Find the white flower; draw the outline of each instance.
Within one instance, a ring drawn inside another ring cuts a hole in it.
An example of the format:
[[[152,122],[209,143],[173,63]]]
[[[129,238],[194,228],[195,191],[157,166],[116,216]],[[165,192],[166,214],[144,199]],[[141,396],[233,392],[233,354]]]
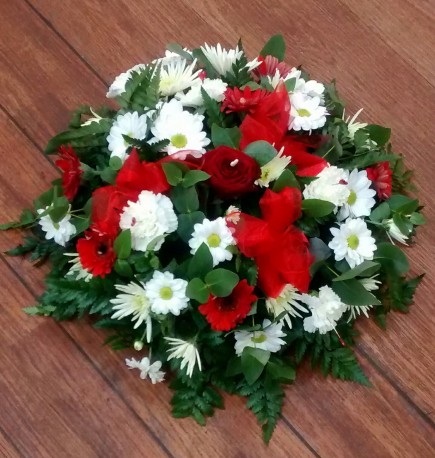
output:
[[[372,260],[376,249],[375,239],[371,236],[372,234],[363,219],[348,219],[346,222],[341,224],[339,228],[331,228],[330,231],[334,237],[328,246],[334,251],[336,262],[344,259],[348,262],[349,266],[353,268],[360,264],[365,260]]]
[[[258,57],[255,57],[253,60],[248,62],[246,66],[246,67],[248,70],[250,72],[257,68],[257,67],[261,65],[262,62],[258,60]]]
[[[70,222],[71,216],[68,209],[67,214],[58,222],[54,222],[48,214],[41,216],[39,220],[39,224],[45,233],[45,239],[47,240],[54,239],[54,242],[64,247],[68,241],[76,234],[76,227]],[[47,208],[37,210],[38,214],[42,214],[51,207],[45,207]]]
[[[303,192],[304,199],[318,199],[328,201],[337,206],[343,205],[348,199],[350,192],[345,183],[347,176],[346,171],[335,166],[329,166],[324,169],[318,174],[316,179],[306,186]]]
[[[184,60],[186,59],[179,54],[178,53],[167,50],[165,52],[165,56],[161,58],[156,59],[151,63],[155,64],[159,64],[159,62],[162,66],[166,66],[172,63],[177,62]],[[183,50],[190,54],[191,54],[191,51],[186,48],[183,48]]]
[[[290,71],[284,79],[283,77],[282,79],[280,71],[276,69],[274,77],[268,76],[268,81],[275,90],[276,88],[281,81],[287,81],[291,79],[295,79],[295,89],[298,85],[298,83],[301,75],[301,71],[294,67]],[[295,91],[289,91],[289,97],[293,92]]]
[[[141,361],[138,361],[134,358],[125,360],[127,366],[131,369],[140,369],[140,378],[145,380],[148,376],[154,385],[155,383],[164,381],[165,372],[161,371],[162,363],[161,361],[156,361],[150,365],[150,359],[147,357],[143,357]]]
[[[216,47],[210,46],[206,42],[201,48],[202,51],[207,59],[219,75],[224,75],[228,72],[232,72],[232,65],[237,62],[237,60],[241,58],[243,51],[236,47],[236,49],[226,50],[218,43]]]
[[[324,94],[325,88],[323,84],[313,80],[306,81],[302,78],[298,78],[295,86],[294,93],[300,93],[312,98],[312,97],[316,97],[320,98],[321,102],[323,103]]]
[[[164,150],[170,155],[182,150],[195,150],[205,152],[204,147],[208,145],[210,141],[203,130],[203,124],[204,116],[197,114],[192,114],[187,111],[183,111],[183,105],[179,100],[173,99],[170,102],[164,103],[155,121],[151,131],[154,136],[150,143],[167,139],[171,142]]]
[[[271,313],[276,318],[285,312],[286,314],[283,318],[291,330],[292,326],[291,317],[302,317],[298,311],[307,312],[309,311],[297,301],[302,297],[294,286],[288,283],[283,289],[278,297],[274,298],[266,298],[266,307],[269,313]]]
[[[241,212],[240,208],[236,207],[237,206],[230,205],[225,213],[225,220],[234,224],[237,224],[240,220],[240,216]]]
[[[111,157],[116,156],[120,158],[124,161],[127,157],[127,150],[130,145],[124,139],[123,135],[140,140],[144,139],[147,133],[147,115],[139,115],[138,112],[128,112],[123,115],[118,115],[110,130],[107,138],[109,151],[111,151]]]
[[[356,217],[369,216],[372,208],[376,203],[374,196],[376,195],[376,191],[370,187],[372,183],[368,178],[366,170],[360,171],[354,169],[349,175],[348,171],[345,179],[349,193],[348,199],[338,214],[338,219],[341,221],[349,217]]]
[[[290,99],[291,105],[291,110],[289,124],[289,128],[298,131],[302,130],[309,131],[322,127],[326,122],[326,116],[328,113],[325,107],[321,105],[321,98],[317,96],[311,97],[299,92],[291,95]]]
[[[191,254],[195,254],[198,248],[204,243],[209,247],[213,260],[213,265],[215,266],[221,262],[232,259],[233,253],[227,249],[231,246],[235,245],[235,241],[229,228],[228,227],[224,218],[220,217],[215,220],[211,221],[205,218],[202,223],[198,223],[194,225],[194,230],[192,237],[189,241],[189,245],[191,248]]]
[[[286,335],[282,330],[283,324],[282,322],[272,324],[270,320],[265,319],[262,324],[262,330],[250,332],[248,331],[237,331],[234,335],[236,340],[235,347],[236,354],[240,356],[246,347],[251,347],[261,349],[266,351],[275,352],[279,351],[284,343],[286,342],[280,338]]]
[[[147,342],[151,342],[152,330],[152,322],[150,314],[150,302],[146,294],[143,283],[139,284],[131,282],[127,285],[115,285],[116,289],[122,293],[109,301],[114,305],[113,310],[115,311],[110,318],[119,320],[127,316],[132,316],[131,321],[136,321],[133,329],[137,329],[142,323],[146,323],[147,335]]]
[[[64,253],[65,256],[68,256],[73,258],[67,262],[72,265],[69,270],[65,276],[72,277],[77,281],[84,279],[85,282],[89,282],[93,277],[92,273],[91,273],[86,269],[84,269],[81,263],[78,253]]]
[[[140,72],[146,68],[146,65],[142,64],[138,64],[133,67],[125,72],[117,76],[109,88],[109,90],[106,95],[107,98],[114,98],[120,95],[125,92],[125,87],[128,80],[130,79],[133,72]]]
[[[201,362],[200,356],[198,350],[194,344],[187,341],[181,339],[168,337],[163,338],[169,343],[170,347],[167,351],[169,354],[168,361],[174,358],[182,360],[181,365],[181,369],[182,371],[187,364],[187,375],[192,378],[193,370],[197,364],[199,371],[202,371]]]
[[[171,313],[174,315],[178,316],[183,309],[187,308],[189,300],[186,295],[187,281],[175,278],[173,274],[169,272],[164,272],[154,271],[152,279],[147,282],[145,286],[146,294],[151,304],[151,310],[157,314],[166,314]]]
[[[224,94],[227,88],[227,84],[220,79],[213,79],[205,78],[203,82],[198,84],[193,85],[191,89],[185,94],[182,91],[174,95],[181,102],[183,106],[188,107],[201,107],[204,103],[202,95],[201,89],[204,89],[210,97],[218,102],[222,102],[224,99]]]
[[[129,201],[127,206],[123,210],[120,217],[120,228],[124,230],[129,229],[131,230],[132,247],[134,250],[143,251],[151,250],[158,251],[161,247],[167,234],[174,232],[178,226],[178,220],[173,208],[173,205],[170,199],[162,194],[155,194],[150,191],[142,191],[139,195],[138,200],[134,202]]]
[[[282,148],[278,154],[270,161],[261,167],[261,174],[260,178],[255,181],[255,184],[262,187],[269,187],[270,183],[278,179],[291,161],[291,156],[283,156],[284,148]]]
[[[380,281],[375,278],[379,275],[376,275],[369,278],[364,278],[359,280],[360,282],[367,291],[372,292],[370,291],[375,291],[379,289],[379,284],[381,284],[381,281]]]
[[[402,233],[398,226],[394,223],[393,219],[388,219],[383,221],[383,223],[387,230],[387,234],[388,234],[392,243],[394,244],[393,239],[405,245],[407,245],[408,235]]]
[[[311,316],[305,318],[303,323],[305,331],[312,333],[319,331],[320,334],[324,334],[334,329],[337,321],[338,321],[346,310],[348,306],[342,302],[338,295],[328,286],[324,286],[319,289],[319,293],[318,297],[316,296],[305,294],[302,295],[302,300],[309,308],[311,312]]]
[[[356,112],[352,118],[349,115],[345,121],[347,125],[349,137],[352,141],[353,140],[357,131],[367,126],[367,123],[356,122],[356,120],[359,115],[363,110],[363,108],[362,108]],[[343,121],[345,116],[345,112],[343,110]]]
[[[196,59],[189,65],[185,59],[181,59],[179,60],[173,60],[161,68],[159,88],[162,95],[165,96],[170,96],[189,88],[197,82],[200,70],[194,72],[196,64]]]

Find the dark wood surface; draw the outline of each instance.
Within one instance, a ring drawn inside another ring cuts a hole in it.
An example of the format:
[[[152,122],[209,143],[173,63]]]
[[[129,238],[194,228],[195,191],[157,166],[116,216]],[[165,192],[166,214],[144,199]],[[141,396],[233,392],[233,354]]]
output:
[[[297,457],[404,457],[427,458],[435,456],[434,424],[435,274],[434,178],[435,72],[435,5],[429,0],[277,0],[263,1],[135,0],[0,0],[0,222],[15,218],[58,174],[41,151],[49,137],[65,127],[71,110],[82,102],[97,106],[105,101],[106,87],[114,76],[137,63],[150,60],[163,52],[166,42],[176,41],[192,47],[206,41],[233,45],[241,35],[252,57],[269,36],[281,30],[287,39],[287,61],[294,65],[303,64],[319,81],[337,77],[339,90],[348,103],[349,114],[365,106],[362,119],[392,126],[395,150],[404,154],[408,165],[416,169],[416,181],[430,223],[418,234],[418,245],[408,249],[414,273],[427,273],[410,314],[390,316],[387,334],[365,319],[358,326],[362,334],[357,351],[362,364],[372,382],[373,389],[330,380],[302,369],[295,384],[288,388],[282,419],[268,448],[262,444],[256,421],[238,397],[226,397],[226,411],[219,411],[202,429],[190,420],[173,420],[169,412],[170,391],[165,385],[151,386],[126,369],[122,360],[132,352],[116,353],[101,345],[105,334],[92,328],[87,320],[58,324],[48,319],[27,317],[20,308],[34,303],[36,295],[41,294],[46,266],[35,270],[27,260],[0,256],[0,272],[2,348],[0,354],[0,455],[10,457]],[[19,231],[0,234],[1,253],[19,241]]]

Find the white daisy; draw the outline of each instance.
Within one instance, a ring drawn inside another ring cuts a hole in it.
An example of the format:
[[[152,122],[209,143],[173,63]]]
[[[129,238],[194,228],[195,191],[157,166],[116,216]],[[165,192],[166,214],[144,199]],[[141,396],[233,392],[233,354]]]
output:
[[[67,263],[72,264],[69,270],[66,274],[67,277],[71,277],[78,281],[83,280],[88,283],[93,277],[92,273],[91,273],[86,269],[84,269],[81,263],[78,253],[64,253],[65,256],[72,257]]]
[[[189,300],[186,295],[187,281],[175,278],[173,274],[169,272],[164,272],[154,271],[152,279],[146,283],[145,288],[146,294],[151,304],[151,310],[157,314],[166,314],[171,313],[178,316],[183,309],[187,308]]]
[[[145,114],[139,116],[138,112],[128,112],[117,117],[110,130],[107,138],[109,151],[111,151],[111,157],[116,156],[124,161],[127,157],[127,150],[130,146],[123,137],[123,135],[129,136],[128,137],[141,140],[144,139],[147,133],[147,117]]]
[[[328,113],[325,107],[321,105],[321,98],[317,96],[313,97],[310,97],[302,93],[295,93],[290,96],[291,106],[291,110],[289,124],[289,128],[298,131],[302,130],[309,131],[323,127],[326,122],[326,117]]]
[[[283,156],[284,146],[277,155],[270,161],[261,167],[261,174],[260,178],[255,181],[255,184],[262,187],[269,187],[270,183],[276,180],[280,177],[282,173],[291,162],[291,156]]]
[[[338,206],[343,205],[348,199],[350,192],[346,185],[347,174],[346,171],[335,166],[329,166],[322,170],[313,181],[306,186],[303,192],[304,199],[318,199],[328,201]]]
[[[333,238],[328,246],[334,251],[336,262],[345,259],[351,268],[353,268],[360,264],[365,260],[372,260],[377,247],[371,233],[363,219],[349,219],[338,228],[330,228]]]
[[[174,232],[178,226],[178,220],[173,208],[173,204],[169,198],[162,194],[155,194],[150,191],[142,191],[139,195],[138,200],[134,202],[129,201],[127,206],[123,208],[120,218],[120,228],[124,230],[131,229],[132,249],[140,251],[145,251],[149,250],[158,251],[161,247],[167,234]]]
[[[306,81],[302,78],[298,78],[296,84],[295,88],[293,92],[303,94],[307,96],[312,98],[317,96],[321,101],[322,104],[323,102],[325,88],[323,84],[313,80]]]
[[[324,286],[319,289],[319,295],[317,296],[306,294],[302,294],[302,300],[309,308],[311,312],[311,316],[306,317],[303,324],[305,331],[312,333],[319,331],[320,334],[324,334],[334,329],[337,321],[341,318],[342,314],[346,311],[347,305],[343,303],[337,294],[328,286]]]
[[[76,227],[70,222],[71,216],[68,209],[67,214],[58,222],[54,222],[51,218],[49,214],[40,217],[39,222],[38,222],[42,229],[45,233],[45,239],[48,240],[54,239],[54,242],[64,247],[68,241],[76,234]],[[51,207],[45,207],[47,208],[37,210],[38,215],[43,213]]]
[[[383,221],[383,223],[387,231],[387,235],[388,235],[392,243],[394,244],[394,243],[393,239],[405,245],[407,245],[408,235],[402,233],[398,226],[394,223],[393,219],[388,219]]]
[[[174,358],[182,360],[181,365],[181,371],[187,366],[187,375],[192,378],[193,370],[197,364],[199,371],[202,371],[201,361],[199,353],[197,347],[192,343],[181,339],[168,337],[164,337],[170,347],[167,351],[169,354],[168,361]]]
[[[201,107],[204,103],[202,95],[201,89],[204,89],[210,97],[218,102],[222,102],[224,99],[224,94],[227,88],[227,84],[220,79],[212,79],[206,78],[200,83],[198,83],[192,86],[192,88],[185,94],[182,92],[177,93],[175,96],[181,102],[183,106],[188,107]]]
[[[147,342],[151,342],[152,330],[152,322],[150,314],[151,309],[149,300],[146,294],[143,282],[139,284],[131,282],[127,285],[115,285],[116,289],[122,293],[109,301],[114,305],[112,310],[116,312],[112,314],[111,318],[119,320],[127,316],[132,316],[130,321],[135,322],[134,329],[137,329],[142,323],[146,323],[147,338]]]
[[[183,111],[183,107],[182,103],[174,98],[170,102],[164,103],[155,121],[151,131],[154,136],[150,142],[157,142],[163,140],[169,140],[170,144],[162,150],[170,155],[183,150],[195,150],[205,152],[205,148],[210,142],[203,130],[203,124],[204,116],[197,114],[192,114],[187,111]]]
[[[266,305],[267,311],[273,315],[276,318],[284,313],[287,314],[281,318],[283,319],[291,330],[292,326],[291,317],[296,317],[303,318],[297,310],[308,313],[308,310],[298,302],[302,297],[294,286],[288,283],[283,289],[278,297],[274,298],[266,298]]]
[[[194,72],[196,64],[196,59],[189,65],[186,60],[182,59],[180,60],[175,60],[162,67],[160,73],[160,84],[159,88],[162,95],[165,96],[170,96],[189,88],[197,82],[199,78],[198,77],[200,70]]]
[[[236,340],[235,347],[236,354],[240,356],[246,347],[251,347],[260,349],[271,352],[278,352],[285,343],[286,342],[280,338],[287,336],[282,330],[283,324],[282,322],[272,324],[270,320],[265,319],[262,324],[262,330],[250,332],[251,331],[237,331],[234,335]]]
[[[221,262],[232,259],[233,255],[231,251],[228,248],[236,243],[229,228],[228,227],[224,218],[220,217],[215,220],[211,221],[205,218],[202,223],[198,223],[194,225],[194,230],[192,237],[189,241],[189,245],[191,248],[191,254],[195,254],[198,248],[204,243],[209,247],[213,260],[213,265],[215,266]]]
[[[349,217],[356,217],[369,216],[372,208],[376,203],[374,196],[376,195],[376,191],[370,187],[372,183],[368,178],[366,170],[359,171],[355,168],[350,174],[346,172],[347,176],[345,179],[349,193],[348,199],[341,209],[338,215],[338,220],[341,221]]]
[[[219,43],[215,46],[209,46],[206,42],[201,48],[202,51],[207,59],[219,75],[224,75],[228,72],[232,72],[232,66],[243,55],[243,51],[238,48],[234,49],[227,50],[223,48]]]
[[[106,95],[107,98],[114,98],[120,95],[125,92],[125,87],[128,80],[130,79],[133,72],[140,72],[146,68],[146,65],[142,64],[138,64],[133,67],[125,72],[117,76],[111,85]]]
[[[165,372],[161,371],[162,363],[161,361],[156,361],[150,365],[150,360],[147,356],[138,361],[134,358],[125,360],[127,366],[131,369],[136,369],[140,370],[140,378],[145,380],[148,376],[154,385],[155,383],[164,381]]]

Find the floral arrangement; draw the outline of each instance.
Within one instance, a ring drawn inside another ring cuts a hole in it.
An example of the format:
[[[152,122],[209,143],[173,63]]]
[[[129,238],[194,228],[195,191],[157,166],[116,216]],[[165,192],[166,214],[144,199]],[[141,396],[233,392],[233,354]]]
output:
[[[37,306],[25,308],[27,313],[61,320],[88,314],[97,317],[95,326],[113,331],[107,341],[114,349],[131,348],[134,352],[126,365],[154,384],[168,378],[175,393],[171,402],[174,417],[192,417],[200,424],[224,403],[220,391],[242,395],[262,426],[264,441],[269,441],[281,411],[284,396],[283,385],[294,382],[296,367],[307,358],[327,376],[369,384],[352,350],[356,334],[353,323],[362,316],[371,317],[383,328],[389,311],[407,312],[420,278],[405,278],[410,264],[398,245],[411,243],[416,226],[425,223],[418,200],[412,196],[411,173],[404,168],[402,157],[392,152],[389,128],[355,121],[359,113],[347,118],[334,84],[323,84],[310,79],[303,69],[290,67],[284,62],[285,46],[280,34],[271,38],[253,61],[248,61],[241,43],[233,50],[205,45],[192,51],[171,43],[165,55],[149,64],[139,64],[116,78],[106,96],[118,103],[95,110],[85,106],[76,111],[67,130],[50,139],[45,153],[59,155],[55,163],[64,175],[34,201],[34,209],[23,211],[19,221],[1,225],[1,230],[25,226],[32,232],[8,255],[29,255],[36,264],[50,258],[52,268]]]

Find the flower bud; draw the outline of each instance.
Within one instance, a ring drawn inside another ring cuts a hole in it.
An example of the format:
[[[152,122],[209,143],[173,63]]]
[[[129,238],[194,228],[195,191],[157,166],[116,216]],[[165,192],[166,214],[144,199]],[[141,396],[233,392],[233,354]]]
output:
[[[135,341],[133,346],[136,351],[141,351],[143,349],[144,345],[143,341],[137,340]]]

